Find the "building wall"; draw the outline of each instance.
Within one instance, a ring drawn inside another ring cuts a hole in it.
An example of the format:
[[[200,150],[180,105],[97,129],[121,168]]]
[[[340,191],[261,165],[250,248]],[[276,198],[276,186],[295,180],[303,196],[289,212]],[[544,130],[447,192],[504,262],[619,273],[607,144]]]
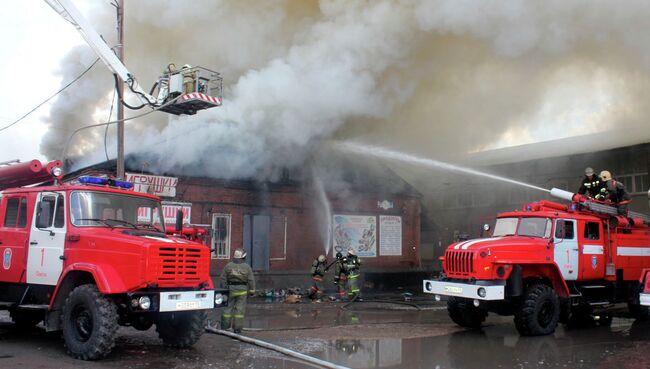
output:
[[[315,200],[316,196],[294,184],[286,185],[240,185],[199,178],[180,178],[176,191],[177,195],[172,201],[192,202],[192,224],[211,224],[213,214],[229,214],[231,218],[230,247],[229,255],[244,244],[244,216],[249,215],[270,215],[269,272],[298,272],[303,273],[309,269],[313,260],[320,254],[325,254],[326,247],[324,239],[325,217],[319,216],[320,208]],[[363,258],[364,271],[380,270],[384,271],[409,270],[420,266],[419,250],[420,246],[420,202],[418,197],[407,195],[399,195],[389,198],[369,193],[357,193],[345,199],[340,199],[330,194],[332,214],[361,215],[397,215],[402,217],[402,256],[380,256],[379,251],[379,232],[377,232],[377,257]],[[230,258],[214,259],[213,274],[218,275]],[[387,210],[378,207],[377,201],[389,200],[395,207]],[[330,246],[328,256],[329,260],[333,260],[334,252]]]

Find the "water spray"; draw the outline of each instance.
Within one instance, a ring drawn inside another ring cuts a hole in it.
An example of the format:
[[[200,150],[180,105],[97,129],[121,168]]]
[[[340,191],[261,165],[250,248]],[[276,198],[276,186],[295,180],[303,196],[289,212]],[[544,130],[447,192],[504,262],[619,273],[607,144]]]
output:
[[[321,204],[323,209],[325,213],[326,220],[326,224],[327,228],[325,234],[325,242],[324,247],[325,251],[325,255],[328,255],[331,244],[332,221],[331,206],[324,188],[322,181],[313,169],[312,173],[314,184],[315,189],[318,195],[318,199]]]
[[[500,176],[457,165],[432,159],[426,159],[402,152],[383,148],[375,146],[367,145],[356,142],[345,141],[345,142],[338,141],[333,143],[333,147],[346,152],[369,156],[379,157],[387,160],[398,161],[434,169],[438,169],[484,177],[491,179],[525,187],[532,189],[550,193],[550,190],[537,186],[523,182]]]

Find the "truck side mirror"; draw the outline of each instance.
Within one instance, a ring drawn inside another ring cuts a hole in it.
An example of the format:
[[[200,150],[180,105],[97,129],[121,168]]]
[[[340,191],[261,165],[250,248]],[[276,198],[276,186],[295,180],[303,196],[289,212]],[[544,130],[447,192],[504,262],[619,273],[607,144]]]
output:
[[[44,228],[48,228],[50,225],[50,219],[52,203],[48,201],[41,201],[39,205],[36,222],[36,228],[40,229]]]
[[[176,214],[175,225],[175,229],[178,233],[179,232],[182,230],[183,220],[183,211],[181,210],[177,210]]]

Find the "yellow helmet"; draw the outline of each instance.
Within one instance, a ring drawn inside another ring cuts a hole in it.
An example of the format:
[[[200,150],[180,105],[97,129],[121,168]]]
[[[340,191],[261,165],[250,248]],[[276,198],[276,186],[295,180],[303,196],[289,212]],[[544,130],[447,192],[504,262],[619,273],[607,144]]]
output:
[[[609,171],[603,170],[605,171],[601,171],[599,177],[604,181],[608,181],[612,179],[611,173]]]

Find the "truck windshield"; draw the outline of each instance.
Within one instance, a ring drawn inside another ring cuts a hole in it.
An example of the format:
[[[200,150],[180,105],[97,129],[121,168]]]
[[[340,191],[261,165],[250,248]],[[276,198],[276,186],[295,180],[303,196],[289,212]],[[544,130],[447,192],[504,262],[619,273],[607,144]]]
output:
[[[501,236],[516,235],[549,238],[551,233],[551,220],[547,218],[535,217],[513,218],[499,218],[496,223],[493,235],[494,237]]]
[[[164,233],[164,220],[159,216],[162,212],[160,202],[149,198],[112,193],[88,191],[76,191],[71,193],[70,200],[70,218],[73,225],[80,226],[135,228],[150,228]]]

